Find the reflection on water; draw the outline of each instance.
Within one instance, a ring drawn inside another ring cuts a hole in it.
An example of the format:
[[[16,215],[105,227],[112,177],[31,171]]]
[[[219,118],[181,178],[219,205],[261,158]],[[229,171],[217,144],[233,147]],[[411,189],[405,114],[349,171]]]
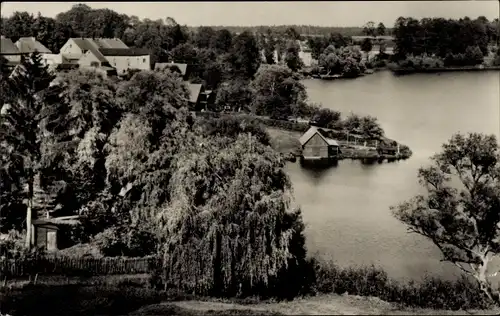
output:
[[[351,81],[333,81],[305,80],[311,101],[321,103],[326,107],[341,111],[345,115],[351,112],[377,117],[388,135],[409,146],[413,152],[411,159],[392,162],[375,162],[343,160],[337,166],[324,169],[314,168],[302,168],[299,163],[288,163],[287,169],[293,184],[296,201],[301,206],[306,224],[307,243],[310,253],[317,252],[343,266],[369,264],[381,265],[392,277],[419,279],[427,273],[448,278],[457,272],[453,266],[439,262],[441,255],[434,245],[422,237],[407,233],[405,226],[392,217],[389,207],[424,192],[417,182],[417,168],[429,163],[429,158],[456,132],[478,132],[500,134],[499,118],[500,112],[498,103],[500,84],[499,74],[494,72],[479,73],[449,73],[441,75],[414,75],[395,78],[389,73],[379,73]]]

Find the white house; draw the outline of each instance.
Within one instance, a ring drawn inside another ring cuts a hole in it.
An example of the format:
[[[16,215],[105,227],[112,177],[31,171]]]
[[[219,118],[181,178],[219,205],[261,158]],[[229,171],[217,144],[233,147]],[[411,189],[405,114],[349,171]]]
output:
[[[116,68],[118,75],[125,74],[129,69],[150,70],[151,68],[150,54],[147,50],[134,48],[123,48],[119,49],[109,48],[104,48],[99,50],[112,67]]]
[[[96,67],[115,68],[118,74],[125,74],[130,69],[150,70],[150,55],[148,51],[142,49],[130,48],[124,44],[120,39],[106,39],[100,38],[96,39],[84,38],[71,38],[60,50],[63,60],[69,63],[78,63],[83,68]]]

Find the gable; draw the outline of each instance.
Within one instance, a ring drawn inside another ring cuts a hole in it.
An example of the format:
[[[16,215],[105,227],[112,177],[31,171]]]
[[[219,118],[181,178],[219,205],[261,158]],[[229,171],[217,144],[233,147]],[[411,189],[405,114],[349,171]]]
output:
[[[303,146],[328,146],[328,144],[323,137],[321,137],[317,131]]]
[[[52,53],[48,48],[38,41],[33,37],[21,37],[15,44],[18,48],[21,53],[31,53],[35,51],[37,51],[40,53]]]
[[[196,103],[202,90],[202,84],[193,84],[189,83],[188,86],[190,93],[190,97],[189,101],[193,103]]]
[[[89,64],[89,66],[91,62],[97,62],[101,63],[101,60],[95,56],[92,51],[88,51],[79,59],[78,63],[81,64]]]

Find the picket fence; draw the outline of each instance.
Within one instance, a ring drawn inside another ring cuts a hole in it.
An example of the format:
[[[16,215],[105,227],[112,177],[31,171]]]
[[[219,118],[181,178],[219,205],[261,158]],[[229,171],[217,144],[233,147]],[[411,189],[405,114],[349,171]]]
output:
[[[43,275],[86,275],[90,276],[128,274],[132,274],[151,273],[159,263],[158,257],[128,258],[79,258],[60,256],[42,256],[37,258],[11,260],[0,260],[0,278],[6,278],[19,277],[38,274]]]

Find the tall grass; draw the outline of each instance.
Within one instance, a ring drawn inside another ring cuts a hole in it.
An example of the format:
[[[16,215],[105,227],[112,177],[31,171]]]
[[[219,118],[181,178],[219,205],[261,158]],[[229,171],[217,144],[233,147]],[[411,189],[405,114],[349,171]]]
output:
[[[426,277],[421,283],[411,282],[404,284],[389,279],[386,272],[373,266],[343,269],[331,262],[312,260],[311,264],[314,264],[315,278],[314,290],[318,293],[331,293],[342,294],[346,293],[353,295],[377,297],[388,302],[396,303],[403,307],[421,308],[442,309],[452,310],[485,309],[492,308],[491,304],[484,296],[476,283],[471,281],[464,276],[456,281],[444,281],[436,278]]]

